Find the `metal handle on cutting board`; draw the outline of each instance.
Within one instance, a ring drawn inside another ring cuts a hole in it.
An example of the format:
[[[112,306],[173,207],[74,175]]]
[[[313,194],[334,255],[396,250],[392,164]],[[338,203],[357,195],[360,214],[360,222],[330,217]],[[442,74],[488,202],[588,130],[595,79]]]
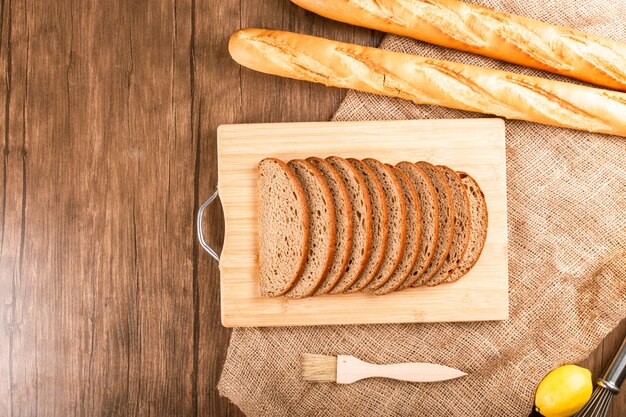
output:
[[[204,238],[202,226],[203,213],[206,207],[218,197],[218,190],[216,190],[200,207],[198,211],[197,218],[197,233],[199,242],[203,249],[206,251],[218,262],[220,261],[220,258],[216,251],[210,247]]]

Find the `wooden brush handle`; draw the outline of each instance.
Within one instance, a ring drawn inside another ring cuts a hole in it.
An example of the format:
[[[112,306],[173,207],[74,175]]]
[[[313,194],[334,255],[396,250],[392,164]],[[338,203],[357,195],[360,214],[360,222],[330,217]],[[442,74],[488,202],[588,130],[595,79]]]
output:
[[[365,378],[379,377],[411,382],[429,382],[440,381],[455,378],[466,375],[455,369],[435,364],[425,363],[404,363],[381,365],[371,364],[349,355],[338,355],[337,360],[337,383],[345,384],[349,384]]]

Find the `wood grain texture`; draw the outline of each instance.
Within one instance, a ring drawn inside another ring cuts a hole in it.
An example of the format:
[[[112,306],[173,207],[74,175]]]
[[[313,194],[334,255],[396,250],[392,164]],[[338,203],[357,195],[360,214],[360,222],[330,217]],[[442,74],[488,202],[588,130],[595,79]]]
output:
[[[218,129],[218,187],[224,212],[226,233],[220,264],[222,323],[228,327],[253,326],[316,325],[415,322],[502,320],[508,318],[508,280],[505,137],[504,122],[498,118],[485,119],[393,121],[383,122],[337,122],[224,125]],[[351,294],[322,296],[295,300],[282,297],[270,298],[261,296],[259,290],[258,243],[258,196],[257,191],[258,163],[268,156],[286,161],[316,156],[324,158],[333,155],[363,159],[373,156],[386,163],[423,160],[471,173],[482,188],[489,210],[489,230],[482,256],[470,273],[456,283],[429,288],[412,288],[382,296],[359,292]]]
[[[220,325],[218,265],[197,246],[193,237],[194,216],[199,203],[216,187],[216,127],[222,123],[328,120],[345,92],[241,70],[227,55],[226,42],[232,32],[242,27],[266,27],[294,31],[372,46],[382,40],[382,34],[329,21],[304,11],[284,0],[166,0],[162,2],[61,0],[53,2],[2,0],[0,4],[0,120],[2,165],[0,175],[0,416],[182,415],[244,416],[215,390],[231,332]],[[597,374],[614,353],[626,330],[625,322],[596,351],[587,364]],[[221,209],[212,208],[205,219],[209,241],[219,248],[223,233]],[[626,395],[621,394],[610,416],[621,417],[626,411]]]

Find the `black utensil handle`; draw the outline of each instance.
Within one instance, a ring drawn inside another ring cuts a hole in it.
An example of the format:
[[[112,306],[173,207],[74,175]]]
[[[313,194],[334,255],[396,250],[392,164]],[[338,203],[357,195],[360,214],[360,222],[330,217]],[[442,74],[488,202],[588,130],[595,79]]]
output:
[[[623,382],[626,376],[626,337],[621,345],[621,346],[613,360],[604,374],[603,377],[598,380],[598,385],[599,385],[615,393],[618,393]]]

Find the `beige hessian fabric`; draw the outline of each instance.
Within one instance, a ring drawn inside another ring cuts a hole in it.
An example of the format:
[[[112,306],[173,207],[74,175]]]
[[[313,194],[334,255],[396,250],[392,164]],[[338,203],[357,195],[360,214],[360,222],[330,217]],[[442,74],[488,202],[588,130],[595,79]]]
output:
[[[583,360],[626,315],[626,139],[543,126],[525,122],[507,121],[507,171],[509,230],[510,320],[502,322],[312,327],[234,330],[219,386],[220,393],[228,397],[249,416],[528,416],[536,384],[549,370],[561,364]],[[444,364],[467,371],[471,375],[455,381],[429,384],[414,384],[375,379],[344,386],[302,382],[299,376],[300,353],[351,354],[372,362],[426,361]],[[626,41],[626,0],[484,0],[475,2],[506,11]],[[335,120],[355,120],[480,117],[475,114],[358,93],[350,92],[336,114]],[[556,76],[390,35],[380,47],[406,52],[551,78]]]

